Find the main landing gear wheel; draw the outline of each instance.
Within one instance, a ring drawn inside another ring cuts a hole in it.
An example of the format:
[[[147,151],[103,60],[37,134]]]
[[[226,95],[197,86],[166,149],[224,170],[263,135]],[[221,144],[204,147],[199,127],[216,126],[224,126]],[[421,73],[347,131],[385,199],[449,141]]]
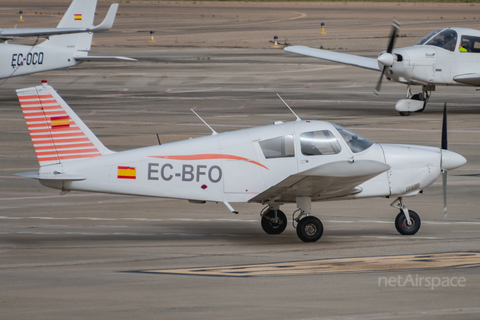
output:
[[[263,214],[261,220],[261,225],[264,231],[268,234],[281,234],[285,229],[287,225],[287,220],[286,215],[282,212],[283,211],[277,210],[277,221],[275,221],[275,214],[274,210],[269,210]]]
[[[297,234],[300,239],[305,242],[314,242],[320,239],[323,233],[323,225],[321,221],[317,218],[313,216],[307,216],[299,221],[297,227]]]
[[[400,211],[395,220],[395,226],[398,232],[403,235],[413,235],[417,233],[420,228],[421,224],[421,221],[419,215],[415,212],[411,210],[409,210],[410,219],[411,221],[411,225],[408,225],[407,220],[403,212],[404,211]]]

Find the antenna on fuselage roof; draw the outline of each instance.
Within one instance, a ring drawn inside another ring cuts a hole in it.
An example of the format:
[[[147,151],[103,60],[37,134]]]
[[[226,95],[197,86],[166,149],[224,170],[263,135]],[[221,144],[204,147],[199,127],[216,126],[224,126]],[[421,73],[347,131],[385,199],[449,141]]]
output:
[[[291,108],[283,99],[277,92],[277,95],[281,100],[287,107],[295,116],[296,117],[296,121],[301,121],[301,120],[298,116]]]
[[[192,108],[191,110],[205,125],[211,130],[213,135],[216,135],[217,133],[205,120],[204,122],[204,118],[203,120]]]

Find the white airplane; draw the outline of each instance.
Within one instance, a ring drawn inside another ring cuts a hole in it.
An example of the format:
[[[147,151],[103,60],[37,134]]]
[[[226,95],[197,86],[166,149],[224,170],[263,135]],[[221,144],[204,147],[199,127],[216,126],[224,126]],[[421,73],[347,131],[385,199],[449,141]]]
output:
[[[384,74],[389,80],[407,85],[406,99],[399,100],[394,108],[405,117],[413,112],[420,112],[424,110],[432,91],[435,91],[436,85],[455,85],[480,86],[480,30],[464,28],[444,28],[433,31],[424,37],[413,46],[403,48],[393,49],[400,23],[394,21],[389,43],[386,51],[381,52],[376,59],[312,48],[301,46],[295,46],[285,47],[285,51],[331,61],[378,71],[382,73],[375,89],[375,95],[379,93]],[[422,93],[412,94],[411,85],[422,85]]]
[[[401,210],[394,222],[399,233],[406,235],[416,234],[420,227],[420,217],[404,205],[403,198],[416,195],[429,186],[444,172],[444,189],[446,181],[445,172],[464,165],[467,160],[459,154],[446,150],[446,117],[444,123],[442,148],[409,145],[377,144],[341,126],[321,121],[296,121],[285,123],[278,121],[272,125],[217,134],[211,127],[212,135],[160,145],[119,152],[108,150],[51,86],[44,80],[40,86],[16,90],[40,166],[39,172],[18,174],[39,180],[42,185],[67,192],[73,190],[184,199],[194,203],[221,202],[232,212],[237,213],[230,204],[251,202],[266,205],[261,212],[261,225],[267,234],[280,234],[286,229],[287,219],[279,207],[285,203],[296,203],[298,210],[293,213],[293,221],[300,239],[306,242],[315,242],[323,235],[323,225],[319,219],[311,215],[311,201],[318,201],[383,197],[396,199],[391,205]]]
[[[88,52],[91,48],[93,33],[98,32],[104,32],[110,30],[113,25],[118,6],[118,4],[111,5],[103,22],[97,26],[93,26],[97,0],[73,0],[69,7],[56,28],[30,28],[0,29],[0,40],[5,42],[0,44],[0,78],[7,78],[73,66],[85,61],[99,61],[120,60],[137,61],[130,58],[114,56],[88,56]],[[38,37],[34,45],[19,45],[7,43],[8,41],[19,37]],[[48,39],[37,45],[39,37]]]

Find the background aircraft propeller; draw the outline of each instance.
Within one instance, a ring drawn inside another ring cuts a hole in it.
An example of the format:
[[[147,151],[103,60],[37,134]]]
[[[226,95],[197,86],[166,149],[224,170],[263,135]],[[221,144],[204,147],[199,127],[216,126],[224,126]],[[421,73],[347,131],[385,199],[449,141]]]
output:
[[[386,67],[392,66],[396,58],[392,53],[393,48],[396,40],[396,38],[400,25],[399,21],[394,20],[392,26],[392,30],[390,36],[390,40],[386,52],[379,56],[377,59],[383,66],[380,77],[376,85],[374,92],[375,95],[378,96],[380,91],[383,78]]]

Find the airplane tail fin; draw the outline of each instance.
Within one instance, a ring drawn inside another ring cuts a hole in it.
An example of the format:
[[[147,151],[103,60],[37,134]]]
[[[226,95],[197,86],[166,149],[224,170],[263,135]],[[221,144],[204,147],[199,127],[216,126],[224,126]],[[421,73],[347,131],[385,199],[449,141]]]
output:
[[[57,26],[57,28],[92,28],[94,20],[97,3],[97,0],[73,0],[66,12]],[[52,36],[39,45],[39,47],[52,47],[73,48],[80,51],[89,51],[91,47],[91,43],[93,38],[93,33],[82,33],[63,35],[56,35]]]
[[[20,89],[16,90],[19,100],[36,153],[40,166],[44,166],[82,159],[91,158],[113,153],[103,145],[100,141],[60,96],[55,89],[49,86],[44,79],[41,86]]]

